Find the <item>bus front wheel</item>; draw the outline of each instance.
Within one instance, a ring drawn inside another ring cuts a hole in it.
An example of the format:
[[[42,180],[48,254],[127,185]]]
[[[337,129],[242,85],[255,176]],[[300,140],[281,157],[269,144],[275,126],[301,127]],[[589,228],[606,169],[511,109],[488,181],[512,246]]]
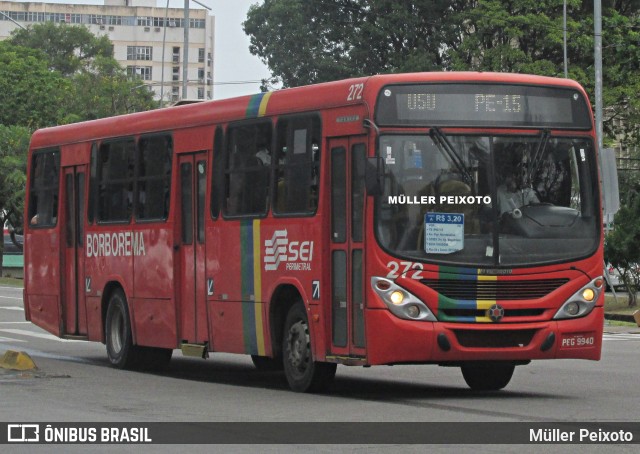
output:
[[[472,390],[483,391],[495,391],[504,388],[511,380],[515,367],[513,363],[489,362],[481,362],[476,364],[472,363],[466,364],[461,367],[462,374],[466,383]]]
[[[291,389],[297,392],[317,392],[325,390],[333,381],[336,371],[336,364],[314,361],[312,355],[311,341],[309,333],[308,319],[303,303],[299,301],[291,307],[286,318],[283,340],[283,362],[285,375]]]

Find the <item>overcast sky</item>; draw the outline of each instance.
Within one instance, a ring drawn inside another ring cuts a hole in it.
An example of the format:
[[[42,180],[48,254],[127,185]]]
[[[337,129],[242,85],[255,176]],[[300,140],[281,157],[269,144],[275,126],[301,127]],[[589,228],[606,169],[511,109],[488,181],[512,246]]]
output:
[[[216,17],[214,70],[214,79],[215,84],[238,81],[257,80],[269,77],[269,72],[266,66],[256,57],[249,53],[249,39],[242,29],[242,22],[246,19],[246,15],[250,5],[260,3],[264,0],[198,0],[212,9],[210,13]],[[214,99],[221,99],[255,93],[259,92],[259,82],[239,85],[231,84],[216,85],[214,89]],[[104,0],[49,0],[45,2],[31,2],[34,3],[92,4],[104,4]],[[180,8],[184,6],[184,0],[170,0],[170,7]],[[156,0],[157,5],[162,7],[166,6],[166,0]],[[189,6],[193,9],[202,9],[198,4],[191,2]]]

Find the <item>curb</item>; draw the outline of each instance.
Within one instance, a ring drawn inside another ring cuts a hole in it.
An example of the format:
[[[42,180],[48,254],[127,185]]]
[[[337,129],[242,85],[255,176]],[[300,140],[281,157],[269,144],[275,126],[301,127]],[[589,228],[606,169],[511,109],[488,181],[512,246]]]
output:
[[[19,352],[11,350],[7,350],[4,354],[0,360],[0,367],[5,369],[22,371],[38,369],[37,368],[36,364],[28,354],[24,352]]]
[[[633,315],[629,315],[612,313],[605,313],[605,316],[604,316],[606,320],[627,322],[636,324],[636,322]]]

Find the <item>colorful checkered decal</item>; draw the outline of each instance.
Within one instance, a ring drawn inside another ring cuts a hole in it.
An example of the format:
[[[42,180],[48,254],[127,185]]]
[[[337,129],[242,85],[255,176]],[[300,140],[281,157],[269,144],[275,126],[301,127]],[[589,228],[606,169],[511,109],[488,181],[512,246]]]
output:
[[[245,352],[249,354],[260,355],[265,355],[265,335],[263,319],[262,287],[261,279],[260,232],[260,220],[242,220],[240,231],[241,261],[241,275],[243,332]]]
[[[437,318],[441,321],[475,323],[484,323],[493,321],[486,315],[480,316],[452,316],[444,314],[444,310],[459,309],[476,310],[487,311],[492,305],[496,304],[496,298],[488,299],[462,300],[452,299],[440,294],[438,295]],[[438,277],[442,279],[449,279],[479,281],[494,281],[498,280],[498,276],[484,275],[479,274],[479,269],[440,266],[438,272]]]

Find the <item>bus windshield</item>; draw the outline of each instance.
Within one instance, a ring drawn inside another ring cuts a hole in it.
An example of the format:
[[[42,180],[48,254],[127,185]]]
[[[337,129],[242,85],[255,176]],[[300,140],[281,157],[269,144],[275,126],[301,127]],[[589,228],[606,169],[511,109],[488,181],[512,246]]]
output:
[[[376,205],[376,236],[382,247],[395,256],[453,266],[502,267],[520,266],[568,261],[592,254],[597,249],[599,238],[599,221],[595,153],[591,138],[555,137],[545,130],[538,134],[516,135],[445,135],[434,127],[428,134],[384,134],[379,137],[379,153],[385,164],[385,178],[384,193],[378,197]]]

